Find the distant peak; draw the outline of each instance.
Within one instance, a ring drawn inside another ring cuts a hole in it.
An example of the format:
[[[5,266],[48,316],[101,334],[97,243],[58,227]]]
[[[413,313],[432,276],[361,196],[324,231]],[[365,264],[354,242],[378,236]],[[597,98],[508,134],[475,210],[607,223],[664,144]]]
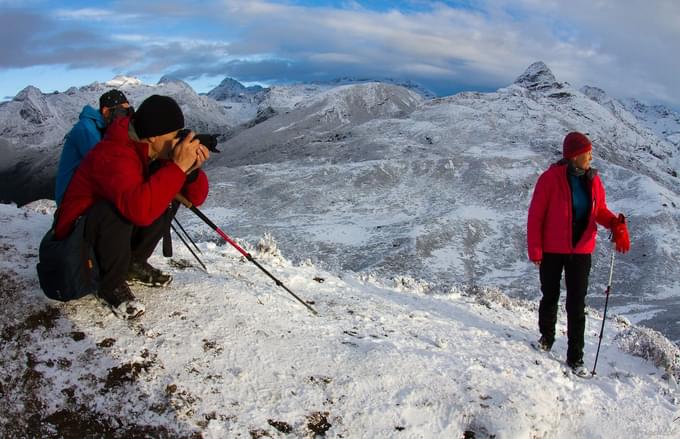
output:
[[[528,89],[538,89],[551,88],[560,84],[558,84],[554,75],[545,63],[541,61],[537,61],[530,65],[514,82],[516,84]]]
[[[105,85],[111,87],[121,87],[127,85],[140,85],[142,84],[140,80],[134,77],[122,75],[116,75],[113,79],[106,82],[105,81]]]
[[[228,77],[227,77],[223,80],[222,80],[218,87],[227,87],[235,89],[240,89],[245,90],[246,88],[243,84],[235,79]]]
[[[157,84],[159,85],[163,84],[176,83],[184,84],[186,83],[182,80],[178,78],[174,77],[170,75],[163,75],[159,80]]]
[[[24,101],[28,99],[32,99],[41,98],[42,94],[41,90],[35,86],[29,85],[20,91],[14,98],[15,101]]]
[[[226,77],[219,85],[207,93],[207,95],[214,99],[219,101],[223,100],[240,101],[238,102],[249,101],[255,97],[259,93],[266,89],[261,86],[257,85],[247,87],[234,78]]]

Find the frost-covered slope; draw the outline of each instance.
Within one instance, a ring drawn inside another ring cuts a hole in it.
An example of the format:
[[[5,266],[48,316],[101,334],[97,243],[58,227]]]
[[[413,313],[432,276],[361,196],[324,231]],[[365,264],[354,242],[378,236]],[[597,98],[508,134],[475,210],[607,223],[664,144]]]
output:
[[[652,106],[644,104],[634,99],[623,100],[623,105],[639,120],[659,136],[680,147],[680,114],[664,106],[658,105]]]
[[[673,437],[680,434],[677,423],[677,348],[657,334],[608,318],[595,379],[584,380],[567,373],[561,360],[566,349],[564,315],[560,315],[554,359],[536,352],[528,346],[536,337],[536,303],[508,299],[501,291],[453,286],[446,294],[431,294],[427,284],[405,277],[386,279],[342,273],[338,276],[308,263],[296,266],[278,254],[269,240],[264,253],[254,247],[253,254],[291,289],[312,303],[320,315],[315,317],[231,248],[217,243],[213,238],[198,240],[210,273],[199,271],[185,248],[175,247],[176,256],[168,260],[155,253],[150,262],[174,274],[174,282],[166,289],[133,288],[148,310],[139,320],[128,323],[117,319],[91,297],[64,304],[47,300],[38,287],[34,268],[39,240],[52,221],[53,203],[42,202],[24,207],[0,206],[0,273],[2,298],[0,360],[0,434],[6,437],[280,437],[313,437],[316,433],[330,437],[405,437],[550,438]],[[601,315],[591,309],[586,330],[586,363],[592,368]]]

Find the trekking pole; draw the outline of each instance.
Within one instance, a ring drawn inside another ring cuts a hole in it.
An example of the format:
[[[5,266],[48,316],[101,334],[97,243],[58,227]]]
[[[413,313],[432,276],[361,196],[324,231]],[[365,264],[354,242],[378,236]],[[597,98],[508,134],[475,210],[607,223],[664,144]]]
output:
[[[202,251],[198,248],[196,244],[192,239],[191,237],[186,231],[176,217],[173,218],[179,228],[197,251],[202,254]]]
[[[174,225],[170,224],[170,226],[175,233],[180,239],[187,248],[202,267],[207,273],[207,268],[198,256],[192,249],[174,226]]]
[[[611,289],[612,280],[615,254],[614,248],[612,247],[611,257],[610,261],[609,274],[608,284],[605,293],[606,294],[605,303],[601,328],[599,336],[597,351],[593,368],[592,373],[593,376],[596,375],[596,367],[600,350],[601,342],[602,341],[608,304],[609,296]]]
[[[317,311],[299,297],[289,289],[279,280],[257,262],[252,256],[252,255],[242,248],[217,226],[195,206],[193,204],[180,194],[176,194],[175,199],[180,202],[194,213],[216,232],[227,242],[231,245],[248,260],[255,265],[275,282],[277,286],[281,287],[315,315],[318,315]]]

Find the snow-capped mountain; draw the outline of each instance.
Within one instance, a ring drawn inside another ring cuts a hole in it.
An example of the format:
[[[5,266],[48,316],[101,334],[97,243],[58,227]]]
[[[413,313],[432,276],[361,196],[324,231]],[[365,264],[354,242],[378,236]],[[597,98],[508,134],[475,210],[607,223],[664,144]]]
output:
[[[531,91],[548,91],[553,92],[569,86],[567,83],[559,83],[552,72],[545,63],[538,61],[529,66],[513,83]]]
[[[127,86],[139,86],[143,84],[138,78],[122,75],[118,75],[103,84],[107,86],[114,88],[121,88]]]
[[[341,85],[350,85],[357,84],[374,83],[374,82],[399,86],[406,88],[419,94],[425,99],[431,99],[437,97],[436,94],[422,85],[414,81],[408,80],[400,80],[392,78],[365,78],[345,77],[342,77],[331,80],[325,81],[314,81],[312,84],[336,86]]]
[[[400,87],[377,83],[334,87],[325,91],[315,93],[311,99],[282,114],[276,115],[238,134],[224,144],[224,154],[216,158],[213,167],[225,166],[230,167],[301,159],[309,160],[316,158],[334,156],[338,142],[345,138],[344,132],[364,123],[383,118],[403,118],[415,110],[422,101],[420,95]],[[355,153],[367,161],[379,152],[367,145],[359,145],[364,151]]]
[[[208,96],[218,101],[224,101],[241,103],[242,102],[259,102],[267,89],[264,88],[258,85],[247,87],[236,80],[232,78],[225,78],[219,85],[207,93]]]
[[[247,128],[278,113],[284,113],[298,106],[305,106],[319,96],[338,86],[347,85],[358,85],[372,83],[376,83],[400,86],[415,92],[426,99],[435,98],[435,93],[412,81],[388,79],[374,79],[340,78],[328,81],[320,81],[279,85],[264,88],[257,86],[246,87],[232,78],[226,78],[216,87],[206,94],[224,105],[234,125],[244,124]]]

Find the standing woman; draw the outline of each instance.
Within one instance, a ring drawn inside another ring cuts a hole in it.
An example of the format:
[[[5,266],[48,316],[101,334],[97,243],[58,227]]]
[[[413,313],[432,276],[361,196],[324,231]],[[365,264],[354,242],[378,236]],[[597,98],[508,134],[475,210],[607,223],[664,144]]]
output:
[[[566,298],[568,346],[567,363],[577,375],[585,376],[588,372],[583,363],[585,320],[585,301],[591,264],[591,255],[594,250],[598,224],[610,229],[618,252],[626,253],[630,247],[629,235],[623,214],[616,215],[607,208],[604,187],[596,170],[590,167],[592,156],[592,143],[583,133],[572,132],[566,135],[563,144],[563,159],[553,164],[538,178],[528,212],[527,237],[529,259],[539,267],[542,296],[539,307],[539,328],[541,335],[537,345],[540,350],[549,351],[554,343],[562,271],[564,271],[567,294]]]

